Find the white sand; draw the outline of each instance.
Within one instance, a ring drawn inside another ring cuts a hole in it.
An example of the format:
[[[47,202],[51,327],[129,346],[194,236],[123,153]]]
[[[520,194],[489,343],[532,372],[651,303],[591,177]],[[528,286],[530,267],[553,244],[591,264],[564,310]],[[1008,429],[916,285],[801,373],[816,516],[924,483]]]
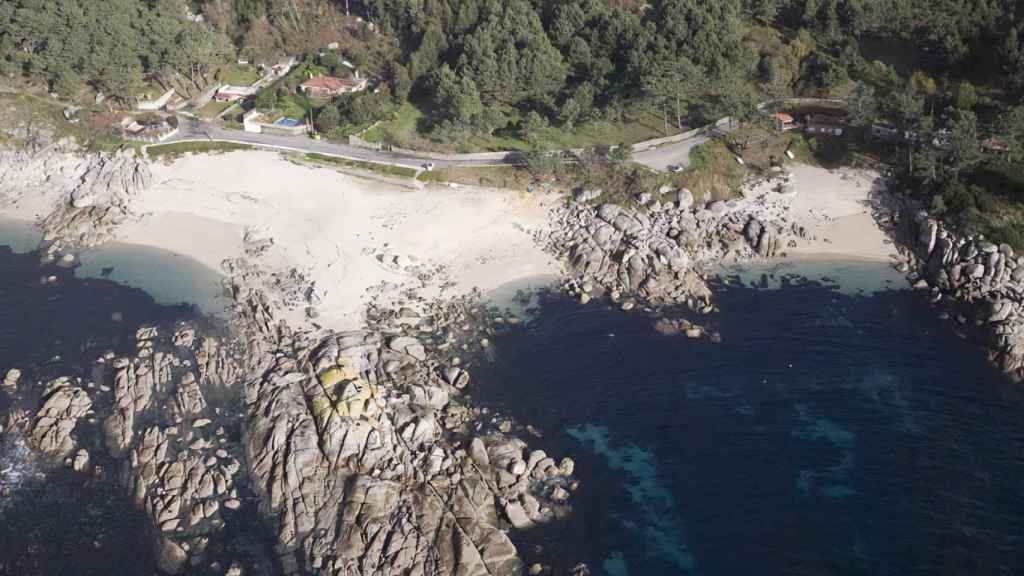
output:
[[[121,242],[151,246],[190,256],[216,271],[224,259],[241,256],[245,230],[274,241],[274,246],[256,262],[269,271],[297,268],[313,280],[321,298],[319,323],[340,330],[360,327],[365,305],[373,299],[394,300],[406,286],[417,288],[419,294],[428,298],[442,293],[442,284],[451,283],[444,295],[462,294],[476,288],[486,291],[526,278],[558,274],[560,265],[533,243],[530,232],[544,226],[547,208],[543,198],[523,192],[433,187],[421,192],[345,175],[329,169],[298,166],[271,152],[246,151],[220,155],[192,155],[170,164],[154,166],[154,184],[133,205],[144,217],[118,235]],[[436,270],[438,266],[446,267],[423,287],[416,274]],[[402,257],[402,269],[381,263],[381,255]],[[301,320],[301,306],[285,317],[296,323]]]
[[[387,305],[403,298],[406,287],[425,297],[463,294],[474,288],[510,295],[518,288],[557,277],[561,266],[532,241],[531,232],[546,227],[547,204],[560,199],[518,191],[436,187],[419,191],[338,173],[331,169],[299,166],[271,152],[245,151],[219,155],[192,155],[168,165],[153,165],[154,183],[132,206],[143,218],[119,231],[118,242],[162,249],[179,256],[187,256],[215,272],[225,259],[242,256],[246,231],[258,237],[272,239],[275,246],[254,262],[264,270],[285,272],[294,267],[312,279],[322,300],[318,308],[321,325],[338,329],[360,328],[366,303],[375,302]],[[808,239],[784,251],[795,259],[888,261],[894,249],[871,216],[871,197],[879,182],[875,173],[850,170],[832,171],[804,165],[792,165],[797,193],[789,208],[794,218],[808,230]],[[3,208],[4,216],[30,220],[49,212],[54,200],[41,197]],[[209,308],[217,303],[217,287],[196,286],[193,300]],[[305,304],[299,302],[285,317],[295,325],[302,322]],[[97,271],[108,264],[101,247],[94,256]],[[143,283],[142,288],[158,293],[158,287]],[[206,273],[208,283],[215,283],[216,275]],[[402,266],[388,265],[399,255]],[[153,272],[153,282],[166,282]],[[169,298],[180,299],[182,295],[175,291]]]
[[[872,216],[872,195],[882,189],[878,173],[862,170],[844,169],[831,171],[818,167],[796,164],[789,168],[793,175],[797,193],[791,204],[791,211],[797,222],[808,230],[807,239],[799,242],[796,248],[785,248],[786,254],[797,257],[825,257],[881,261],[889,262],[895,250]]]

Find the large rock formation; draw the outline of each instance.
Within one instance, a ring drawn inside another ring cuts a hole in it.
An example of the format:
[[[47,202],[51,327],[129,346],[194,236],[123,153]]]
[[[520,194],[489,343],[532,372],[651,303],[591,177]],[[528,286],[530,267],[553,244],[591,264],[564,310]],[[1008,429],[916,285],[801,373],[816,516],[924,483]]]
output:
[[[574,202],[555,211],[553,227],[548,239],[548,248],[565,260],[570,273],[586,294],[593,283],[615,295],[636,294],[653,303],[706,303],[711,295],[701,275],[701,268],[728,259],[769,258],[781,254],[783,237],[800,234],[800,230],[787,217],[784,207],[787,202],[783,195],[773,193],[757,197],[712,202],[693,210],[693,194],[685,190],[677,194],[677,202],[665,204],[656,202],[645,208],[630,209],[608,203],[594,207]]]
[[[1017,256],[1010,245],[993,243],[980,236],[960,236],[948,230],[938,221],[931,218],[924,212],[917,212],[912,219],[907,219],[905,233],[909,264],[915,268],[917,287],[930,289],[932,302],[949,304],[953,314],[961,323],[971,323],[983,328],[988,337],[991,356],[1005,371],[1019,379],[1024,378],[1024,256]]]
[[[151,522],[150,531],[161,571],[172,574],[182,571],[187,564],[202,564],[212,539],[232,520],[243,505],[236,480],[245,473],[237,430],[238,408],[249,358],[208,337],[196,337],[194,327],[182,324],[173,334],[163,334],[151,325],[137,330],[135,352],[129,356],[103,355],[95,361],[88,384],[62,376],[47,384],[37,412],[27,431],[33,447],[58,459],[69,455],[80,445],[107,449],[103,462],[115,461],[119,480]],[[96,454],[81,448],[64,462],[73,469],[88,474]],[[76,441],[77,425],[86,417],[90,423],[101,421],[102,439]]]
[[[29,118],[23,118],[8,110],[0,110],[0,118],[14,145],[0,146],[0,206],[24,202],[48,211],[42,226],[50,243],[48,254],[94,246],[113,238],[113,231],[131,216],[131,199],[150,184],[151,176],[147,162],[130,149],[114,153],[84,153],[71,139],[58,139],[52,129]]]
[[[261,509],[277,532],[278,548],[286,573],[499,575],[519,573],[521,561],[502,527],[503,517],[519,528],[552,518],[561,505],[550,498],[565,495],[571,468],[557,468],[547,457],[524,457],[524,442],[498,434],[473,438],[463,443],[451,442],[445,428],[457,392],[421,354],[422,350],[401,336],[387,338],[374,332],[357,332],[328,337],[305,358],[282,358],[247,390],[245,447],[251,475],[261,497]]]
[[[93,402],[84,390],[68,378],[61,377],[48,383],[43,393],[42,404],[33,422],[30,438],[34,446],[39,450],[52,456],[60,457],[69,454],[77,445],[72,433],[81,418],[90,412]]]

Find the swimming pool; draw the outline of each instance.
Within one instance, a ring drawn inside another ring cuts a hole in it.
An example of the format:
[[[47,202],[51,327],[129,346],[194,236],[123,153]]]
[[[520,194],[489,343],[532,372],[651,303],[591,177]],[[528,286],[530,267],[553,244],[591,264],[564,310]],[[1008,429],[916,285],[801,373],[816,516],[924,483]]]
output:
[[[303,121],[299,120],[290,118],[282,118],[274,122],[274,125],[289,127],[295,127],[301,125]]]

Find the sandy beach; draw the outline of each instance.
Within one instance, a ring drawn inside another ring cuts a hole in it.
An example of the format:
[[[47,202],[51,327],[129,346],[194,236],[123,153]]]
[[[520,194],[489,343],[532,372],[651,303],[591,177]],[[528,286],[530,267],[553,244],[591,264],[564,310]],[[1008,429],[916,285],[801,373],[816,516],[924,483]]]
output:
[[[832,170],[796,163],[788,168],[793,175],[797,193],[791,204],[791,212],[798,223],[808,231],[807,238],[795,247],[786,249],[787,256],[867,260],[890,262],[895,250],[885,233],[879,227],[872,215],[872,194],[881,191],[879,175],[872,171],[850,169]]]
[[[520,192],[434,186],[418,191],[338,173],[332,169],[298,166],[275,153],[246,151],[220,155],[191,155],[170,164],[153,165],[154,183],[133,204],[142,219],[119,232],[118,241],[155,247],[191,257],[217,271],[224,260],[242,255],[244,237],[270,240],[274,244],[254,262],[269,271],[299,270],[313,281],[320,299],[318,323],[335,330],[360,328],[366,303],[385,304],[401,298],[408,287],[423,297],[462,295],[476,288],[484,292],[528,278],[557,275],[560,265],[533,242],[531,232],[545,226],[547,201],[555,200]],[[298,306],[285,318],[299,323],[305,306]]]
[[[109,277],[147,290],[166,304],[186,299],[213,313],[223,307],[218,280],[225,260],[242,257],[257,242],[270,247],[246,257],[262,271],[287,275],[293,268],[313,283],[318,301],[314,301],[318,325],[340,330],[361,328],[367,304],[387,306],[420,298],[461,295],[477,289],[507,304],[517,289],[551,283],[561,275],[561,264],[535,241],[534,233],[548,228],[549,209],[563,199],[520,191],[437,185],[416,189],[341,173],[331,168],[300,165],[274,152],[244,151],[213,155],[195,155],[152,165],[153,183],[132,200],[132,209],[140,219],[117,230],[117,241],[82,254],[82,274]],[[783,204],[788,218],[806,229],[806,237],[783,249],[789,262],[808,260],[889,262],[894,249],[872,216],[872,195],[881,189],[877,173],[845,169],[834,171],[798,164],[790,166],[797,194]],[[4,208],[4,215],[29,222],[45,215],[56,200],[49,192]],[[160,249],[135,273],[117,264],[131,245]],[[296,300],[277,313],[296,327],[304,324],[308,302]],[[196,271],[161,275],[161,270],[174,266]]]

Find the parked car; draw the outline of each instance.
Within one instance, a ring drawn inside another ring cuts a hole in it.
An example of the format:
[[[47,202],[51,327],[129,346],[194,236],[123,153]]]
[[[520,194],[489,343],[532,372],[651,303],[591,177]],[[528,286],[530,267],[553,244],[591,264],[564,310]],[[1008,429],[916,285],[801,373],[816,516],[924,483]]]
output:
[[[669,165],[668,168],[669,171],[675,173],[681,172],[683,171],[683,167],[679,165]]]

